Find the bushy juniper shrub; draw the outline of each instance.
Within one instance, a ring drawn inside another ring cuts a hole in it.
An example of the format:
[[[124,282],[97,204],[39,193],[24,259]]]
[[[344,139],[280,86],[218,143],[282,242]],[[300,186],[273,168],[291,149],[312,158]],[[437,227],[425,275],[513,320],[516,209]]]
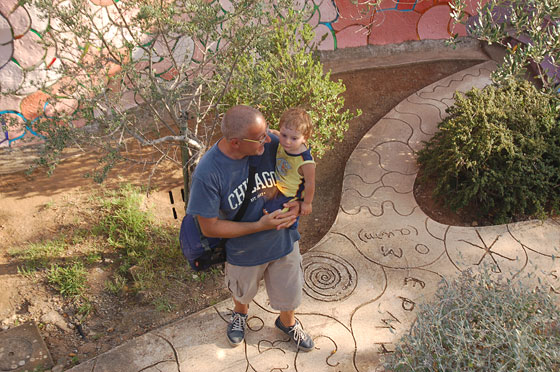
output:
[[[560,100],[557,95],[544,93],[526,81],[510,80],[499,86],[489,86],[481,90],[475,88],[463,95],[457,93],[455,104],[447,110],[450,115],[439,124],[439,130],[418,154],[418,161],[423,171],[422,182],[430,178],[435,179],[434,196],[454,210],[468,208],[479,212],[480,216],[499,224],[529,217],[544,217],[547,212],[558,210],[560,198],[560,141],[559,108]]]
[[[468,270],[454,281],[439,288],[434,301],[419,307],[418,317],[410,332],[401,339],[394,353],[388,355],[385,367],[394,372],[413,371],[521,371],[543,372],[558,371],[560,367],[560,338],[559,309],[545,289],[529,289],[516,282],[492,279],[488,272],[474,274]]]

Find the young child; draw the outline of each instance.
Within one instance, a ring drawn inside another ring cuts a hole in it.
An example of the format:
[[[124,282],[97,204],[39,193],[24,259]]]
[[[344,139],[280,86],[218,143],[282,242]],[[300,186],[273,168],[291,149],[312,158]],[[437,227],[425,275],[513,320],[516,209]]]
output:
[[[279,136],[279,144],[276,157],[276,166],[277,192],[265,205],[266,212],[271,212],[277,209],[282,209],[284,203],[293,200],[302,200],[300,211],[300,215],[309,215],[312,211],[312,205],[315,189],[315,162],[306,143],[312,132],[311,116],[302,108],[290,108],[282,114],[279,124],[279,131],[273,131]],[[297,228],[298,221],[291,228]]]

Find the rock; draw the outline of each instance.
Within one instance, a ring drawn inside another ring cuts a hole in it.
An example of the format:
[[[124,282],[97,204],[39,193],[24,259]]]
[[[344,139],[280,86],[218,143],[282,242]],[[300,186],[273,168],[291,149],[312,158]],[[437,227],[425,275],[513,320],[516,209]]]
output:
[[[62,372],[64,369],[64,365],[58,364],[52,368],[51,371],[52,372]]]
[[[0,321],[0,325],[4,326],[8,324],[9,323],[9,319],[7,318],[4,319]]]
[[[54,324],[55,325],[63,331],[67,332],[71,332],[71,330],[67,325],[66,320],[57,312],[53,310],[47,312],[41,316],[41,322],[46,323]]]
[[[85,354],[92,355],[97,351],[97,346],[95,343],[91,342],[85,344],[80,348],[80,352]]]

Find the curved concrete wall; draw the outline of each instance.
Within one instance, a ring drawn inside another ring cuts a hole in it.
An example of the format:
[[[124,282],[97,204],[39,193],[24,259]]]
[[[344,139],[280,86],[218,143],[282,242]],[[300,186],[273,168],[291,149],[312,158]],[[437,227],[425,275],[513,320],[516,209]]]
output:
[[[0,0],[0,120],[6,123],[11,122],[16,124],[9,126],[4,125],[0,134],[0,148],[15,147],[39,141],[41,136],[33,130],[33,124],[49,111],[46,95],[38,90],[38,81],[50,85],[55,83],[62,77],[57,75],[54,68],[59,62],[55,50],[45,50],[40,43],[41,38],[47,36],[47,21],[41,18],[36,9],[30,5],[19,5],[17,0]],[[363,4],[367,0],[294,0],[294,7],[308,6],[314,10],[308,22],[313,26],[318,40],[327,35],[318,48],[323,51],[332,51],[340,49],[370,45],[379,45],[399,43],[412,40],[447,39],[454,33],[465,36],[465,29],[459,27],[453,28],[450,16],[449,0],[382,0],[378,7],[374,8]],[[88,0],[102,12],[109,12],[113,5],[113,0]],[[471,15],[480,0],[469,0]],[[218,0],[226,4],[227,0]]]

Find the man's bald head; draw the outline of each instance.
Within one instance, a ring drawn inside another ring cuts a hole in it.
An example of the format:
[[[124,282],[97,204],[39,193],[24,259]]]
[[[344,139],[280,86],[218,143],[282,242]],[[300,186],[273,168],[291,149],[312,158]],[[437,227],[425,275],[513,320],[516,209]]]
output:
[[[265,119],[262,113],[258,110],[252,107],[244,105],[239,105],[231,108],[226,112],[222,120],[221,128],[223,136],[227,139],[236,138],[241,138],[246,136],[248,128],[256,123],[265,122]]]

